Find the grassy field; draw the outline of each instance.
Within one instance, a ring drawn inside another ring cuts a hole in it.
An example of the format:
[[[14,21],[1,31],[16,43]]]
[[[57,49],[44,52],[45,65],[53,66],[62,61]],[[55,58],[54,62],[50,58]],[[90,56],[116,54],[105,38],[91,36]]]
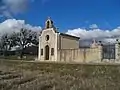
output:
[[[71,64],[45,63],[27,62],[13,61],[9,61],[5,60],[0,62],[0,90],[120,90],[120,66],[118,65],[94,65],[86,64],[88,65],[82,64]]]

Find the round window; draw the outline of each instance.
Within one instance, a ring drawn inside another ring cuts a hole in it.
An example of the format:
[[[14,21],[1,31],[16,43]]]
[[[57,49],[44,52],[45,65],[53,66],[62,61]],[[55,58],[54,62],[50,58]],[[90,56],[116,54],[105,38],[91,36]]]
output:
[[[46,41],[50,40],[49,39],[49,35],[46,35]]]

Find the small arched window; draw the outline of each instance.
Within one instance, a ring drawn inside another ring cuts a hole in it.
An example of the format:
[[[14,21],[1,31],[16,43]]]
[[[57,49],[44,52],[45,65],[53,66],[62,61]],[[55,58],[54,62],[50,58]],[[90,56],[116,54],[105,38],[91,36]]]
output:
[[[43,49],[41,49],[41,55],[43,55]]]
[[[54,48],[51,48],[51,55],[54,55]]]
[[[49,25],[50,27],[50,22],[48,21],[47,20],[47,24],[46,28],[50,28]]]

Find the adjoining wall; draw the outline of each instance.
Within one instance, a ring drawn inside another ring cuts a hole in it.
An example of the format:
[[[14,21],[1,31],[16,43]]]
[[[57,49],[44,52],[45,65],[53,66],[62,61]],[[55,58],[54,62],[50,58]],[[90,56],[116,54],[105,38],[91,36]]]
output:
[[[58,59],[59,61],[72,62],[80,62],[84,63],[89,62],[97,62],[95,61],[100,62],[101,62],[101,57],[102,51],[101,53],[101,48],[97,47],[98,48],[87,48],[73,49],[65,49],[59,50],[58,55],[59,55]]]
[[[85,56],[86,55],[85,61],[86,60],[85,62],[101,62],[102,58],[102,50],[100,45],[99,47],[86,49],[85,53],[86,52]]]
[[[62,44],[60,46],[60,49],[78,49],[79,47],[79,39],[72,38],[67,36],[62,36],[61,34],[59,38],[61,39],[59,41],[61,42],[58,44]]]

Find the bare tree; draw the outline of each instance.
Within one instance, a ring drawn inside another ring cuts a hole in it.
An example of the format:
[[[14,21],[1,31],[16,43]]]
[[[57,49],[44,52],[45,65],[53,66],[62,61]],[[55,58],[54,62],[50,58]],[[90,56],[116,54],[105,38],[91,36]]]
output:
[[[15,32],[12,34],[11,35],[9,38],[10,43],[11,41],[10,47],[17,46],[21,47],[20,48],[20,56],[22,59],[24,52],[24,50],[27,46],[28,48],[31,44],[34,45],[38,45],[38,41],[37,32],[31,31],[32,30],[23,29],[23,27],[20,31],[20,32],[15,33]]]
[[[3,34],[0,39],[0,48],[3,53],[4,56],[8,55],[7,54],[7,50],[8,52],[11,48],[11,43],[9,39],[9,35],[7,34]]]

